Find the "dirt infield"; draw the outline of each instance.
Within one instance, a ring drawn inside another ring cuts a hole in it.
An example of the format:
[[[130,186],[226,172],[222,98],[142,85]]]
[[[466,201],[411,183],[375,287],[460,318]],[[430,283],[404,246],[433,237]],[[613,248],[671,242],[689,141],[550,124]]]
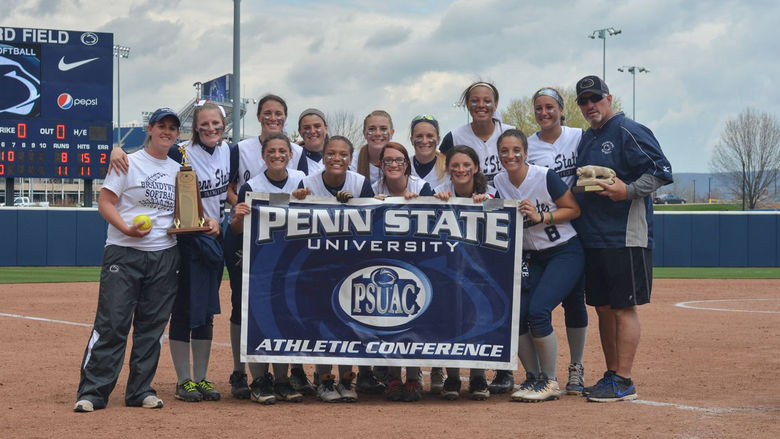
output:
[[[183,403],[173,399],[175,376],[167,344],[163,348],[160,364],[154,385],[166,405],[161,411],[126,407],[122,404],[127,363],[107,409],[87,414],[73,412],[80,364],[94,316],[98,289],[96,283],[1,285],[0,294],[0,437],[307,437],[321,438],[338,437],[494,438],[499,437],[668,437],[691,438],[732,437],[780,437],[780,384],[776,378],[780,369],[780,280],[656,280],[652,304],[639,308],[643,335],[633,373],[640,399],[635,402],[606,404],[588,403],[581,397],[564,396],[558,401],[536,404],[511,403],[506,395],[497,395],[482,403],[463,399],[450,403],[428,393],[420,403],[389,403],[378,397],[362,396],[358,404],[323,404],[310,397],[300,404],[284,403],[268,406],[231,399],[227,380],[232,368],[228,334],[229,289],[226,282],[221,288],[223,313],[216,318],[210,377],[224,396],[220,402]],[[586,382],[591,385],[603,372],[595,313],[590,309],[591,327],[585,356]],[[559,307],[554,317],[560,346],[559,379],[565,385],[568,351]]]

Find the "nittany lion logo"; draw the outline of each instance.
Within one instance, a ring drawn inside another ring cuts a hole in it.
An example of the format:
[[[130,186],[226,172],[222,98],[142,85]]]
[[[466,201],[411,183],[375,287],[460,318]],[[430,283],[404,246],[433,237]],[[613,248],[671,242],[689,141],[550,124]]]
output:
[[[40,62],[36,55],[30,56],[34,49],[19,47],[4,44],[0,44],[0,53],[5,54],[0,56],[0,88],[2,92],[0,96],[0,114],[6,113],[23,117],[36,117],[40,111]]]
[[[368,266],[352,273],[340,283],[334,292],[334,305],[349,319],[365,325],[384,328],[396,327],[407,323],[419,317],[427,307],[431,297],[430,283],[421,272],[411,266],[407,268],[388,264]]]

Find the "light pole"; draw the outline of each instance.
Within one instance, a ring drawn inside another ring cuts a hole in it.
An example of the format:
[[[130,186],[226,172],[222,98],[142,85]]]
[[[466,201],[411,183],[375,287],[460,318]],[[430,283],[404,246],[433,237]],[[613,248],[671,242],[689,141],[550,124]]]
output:
[[[598,38],[603,40],[603,69],[602,80],[606,82],[605,75],[606,67],[606,36],[614,36],[623,32],[619,29],[610,27],[608,28],[598,29],[593,31],[589,38],[594,39]]]
[[[632,76],[633,89],[632,100],[632,119],[636,121],[636,117],[635,102],[636,102],[635,95],[636,73],[649,73],[650,71],[644,67],[634,66],[621,66],[623,67],[616,69],[620,72],[629,72]]]
[[[125,46],[115,44],[113,47],[113,54],[117,59],[117,119],[118,139],[118,143],[120,148],[122,147],[121,126],[121,113],[120,72],[120,58],[129,58],[130,48]]]
[[[257,104],[257,100],[253,98],[242,98],[241,101],[243,105],[250,104],[248,103]],[[242,123],[241,135],[239,139],[239,140],[244,139],[245,131],[245,113],[242,117],[241,115]]]

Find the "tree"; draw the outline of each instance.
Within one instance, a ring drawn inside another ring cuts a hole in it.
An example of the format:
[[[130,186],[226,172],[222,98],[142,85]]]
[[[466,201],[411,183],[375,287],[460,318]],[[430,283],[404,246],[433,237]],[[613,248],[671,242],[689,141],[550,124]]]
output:
[[[365,141],[363,134],[363,122],[360,120],[351,112],[343,110],[339,110],[326,115],[328,126],[328,135],[340,135],[345,137],[351,141],[356,149],[363,145]]]
[[[727,121],[721,134],[719,143],[714,148],[710,166],[712,171],[720,174],[721,179],[728,189],[738,198],[743,199],[743,210],[746,203],[749,209],[754,209],[762,195],[777,179],[780,166],[780,125],[773,115],[748,108],[736,117]]]
[[[516,127],[527,135],[535,133],[539,128],[535,119],[532,100],[533,95],[510,101],[509,106],[501,113],[503,121]],[[576,93],[574,88],[567,88],[555,87],[561,94],[564,100],[564,110],[565,120],[564,124],[571,127],[577,127],[586,129],[590,126],[583,116],[576,102]],[[613,100],[612,104],[615,111],[622,111],[622,105],[620,101],[617,97],[613,96]]]

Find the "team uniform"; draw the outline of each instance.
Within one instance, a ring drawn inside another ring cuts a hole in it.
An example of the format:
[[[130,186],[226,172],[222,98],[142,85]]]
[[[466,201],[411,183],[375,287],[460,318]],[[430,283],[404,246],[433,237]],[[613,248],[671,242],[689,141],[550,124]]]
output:
[[[421,178],[428,182],[433,189],[443,184],[450,179],[445,171],[441,177],[438,176],[436,169],[437,160],[444,160],[444,158],[437,155],[432,161],[426,164],[422,164],[417,161],[415,157],[412,157],[412,165],[411,172],[413,176]]]
[[[421,178],[411,175],[408,176],[406,191],[419,194],[421,196],[432,196],[434,193],[429,183]],[[372,187],[374,194],[387,194],[390,192],[387,187],[385,179],[383,177],[382,179],[373,184]]]
[[[374,165],[369,163],[370,184],[374,185],[373,184],[378,181],[382,174],[382,170],[380,166]],[[362,150],[362,148],[368,148],[365,144],[361,149],[356,150],[353,156],[352,161],[348,169],[353,172],[358,172],[358,164],[360,153]]]
[[[337,192],[344,190],[349,192],[355,196],[363,198],[373,197],[374,193],[368,180],[363,176],[357,173],[348,170],[347,172],[344,184],[340,187],[330,187],[326,185],[322,177],[322,173],[309,175],[304,178],[299,185],[299,188],[306,188],[310,190],[312,196],[336,196]]]
[[[470,124],[463,125],[453,130],[444,137],[440,146],[440,151],[445,153],[454,146],[459,145],[465,145],[470,147],[476,151],[481,161],[480,167],[487,178],[489,183],[502,169],[497,150],[497,142],[498,138],[504,131],[515,128],[514,126],[502,123],[500,120],[494,119],[495,128],[492,134],[488,140],[484,141],[475,135]]]
[[[529,269],[528,288],[523,290],[521,296],[520,335],[522,340],[529,331],[538,347],[540,340],[550,336],[554,337],[551,321],[551,312],[581,281],[584,269],[584,252],[575,230],[569,221],[548,225],[543,222],[534,225],[529,218],[524,218],[523,248]],[[527,175],[519,187],[511,182],[507,173],[503,172],[496,176],[493,183],[504,198],[519,200],[529,199],[544,216],[548,211],[554,213],[558,208],[555,202],[567,192],[568,187],[552,169],[529,164]],[[544,358],[545,353],[537,347],[535,355],[527,356],[533,349],[524,352],[521,346],[520,355],[527,372],[540,379],[540,373],[551,379],[555,376],[555,357],[558,353],[553,353],[552,364],[545,363]],[[557,398],[557,382],[555,386],[554,398]],[[537,365],[541,365],[542,370],[537,370]]]
[[[581,208],[581,216],[574,222],[586,252],[586,298],[589,305],[598,306],[609,305],[613,308],[622,308],[649,303],[652,283],[653,211],[650,195],[637,199],[615,202],[606,197],[584,193],[575,195]],[[582,135],[577,154],[577,166],[594,165],[609,167],[628,185],[647,173],[668,183],[673,180],[670,164],[664,155],[658,142],[650,130],[617,112],[597,130],[589,129]],[[616,290],[627,291],[627,294],[619,294]],[[609,295],[609,291],[615,291],[616,295]]]
[[[180,234],[178,238],[182,262],[179,287],[171,317],[169,332],[174,363],[181,381],[184,367],[185,355],[181,351],[187,346],[186,363],[188,369],[190,339],[197,340],[199,345],[206,344],[201,349],[205,351],[206,365],[201,365],[193,353],[193,361],[196,367],[196,373],[207,367],[208,352],[213,335],[213,316],[220,313],[219,288],[222,279],[223,253],[221,242],[213,236],[200,233]],[[230,146],[224,141],[212,148],[193,143],[189,141],[181,144],[184,148],[189,162],[197,176],[204,216],[214,218],[222,223],[229,182],[235,178],[235,162],[231,160]],[[168,155],[177,161],[181,161],[181,152],[172,147]],[[206,377],[195,376],[195,380],[199,386]],[[214,399],[219,399],[218,394],[214,393]],[[211,387],[210,381],[204,384]],[[186,383],[179,382],[180,386]]]
[[[264,160],[262,156],[262,144],[258,135],[240,141],[232,147],[234,151],[232,160],[236,162],[237,170],[237,174],[235,180],[238,188],[242,187],[249,179],[259,174],[267,168]],[[292,156],[286,168],[293,170],[297,169],[302,171],[307,174],[310,172],[307,167],[308,162],[305,158],[304,149],[298,144],[292,143],[290,144]]]
[[[77,401],[88,400],[95,409],[104,408],[115,385],[123,363],[128,333],[132,324],[134,328],[125,403],[129,406],[147,406],[146,398],[157,394],[151,385],[158,363],[163,333],[171,311],[178,281],[179,256],[175,238],[165,232],[173,225],[175,178],[180,166],[171,159],[157,160],[143,149],[128,156],[129,169],[127,174],[108,173],[102,186],[118,196],[116,207],[124,222],[130,225],[136,215],[148,215],[152,221],[152,231],[142,238],[127,236],[109,223],[102,265],[97,311],[91,336],[83,358]],[[90,411],[83,407],[76,411]]]
[[[434,193],[450,192],[453,196],[464,197],[469,197],[474,194],[466,195],[456,194],[452,181],[448,181],[434,189]],[[499,196],[497,191],[492,185],[488,185],[485,192],[490,198],[498,198]]]

